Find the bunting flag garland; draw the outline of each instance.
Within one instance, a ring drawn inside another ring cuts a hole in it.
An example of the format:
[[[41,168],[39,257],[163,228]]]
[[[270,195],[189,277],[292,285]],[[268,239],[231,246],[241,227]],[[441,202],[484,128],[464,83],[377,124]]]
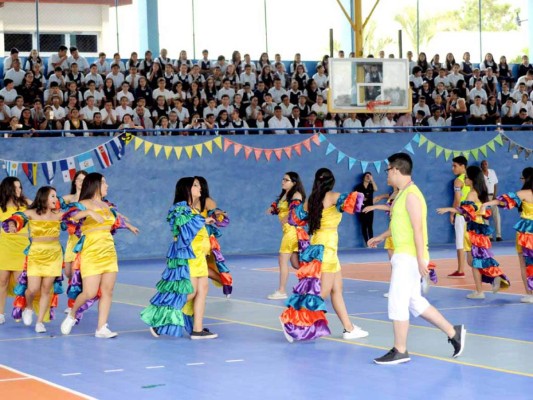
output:
[[[105,144],[98,146],[94,151],[99,162],[103,170],[109,167],[113,164],[113,163],[106,146]]]
[[[518,143],[514,141],[510,138],[502,131],[500,131],[500,135],[498,136],[500,140],[498,143],[503,146],[505,142],[508,146],[508,152],[512,151],[510,150],[515,150],[517,156],[520,156],[523,152],[525,156],[525,159],[529,159],[530,156],[533,152],[533,148],[529,148]]]
[[[52,184],[55,176],[56,166],[56,162],[54,161],[48,161],[41,164],[42,166],[43,173],[47,181],[48,185]]]
[[[151,142],[145,139],[127,133],[123,139],[126,144],[133,141],[134,145],[134,150],[138,151],[140,147],[144,150],[144,154],[147,155],[152,152],[156,158],[163,152],[167,161],[173,152],[174,152],[178,160],[180,160],[184,150],[188,158],[191,159],[196,152],[199,158],[206,154],[203,150],[205,148],[209,154],[213,154],[213,143],[220,149],[222,149],[222,137],[218,136],[215,138],[202,143],[184,146],[175,146],[163,145]],[[120,159],[117,154],[117,150],[115,150],[116,142],[111,141],[109,144],[117,157],[117,159]],[[124,151],[124,145],[121,150]]]
[[[481,153],[486,158],[488,153],[487,149],[489,149],[493,152],[496,152],[496,144],[503,146],[502,132],[499,132],[493,139],[478,147],[466,150],[454,150],[445,148],[430,140],[424,134],[419,134],[418,147],[426,146],[426,154],[434,154],[438,159],[442,154],[447,162],[452,156],[455,157],[462,155],[468,160],[472,156],[478,162]]]
[[[17,177],[18,173],[18,161],[6,161],[5,164],[6,172],[8,176],[13,177]]]
[[[340,164],[344,159],[348,159],[348,169],[350,170],[358,163],[360,164],[362,172],[366,172],[369,165],[373,166],[378,174],[380,173],[382,164],[387,163],[387,159],[379,160],[360,160],[354,157],[348,156],[347,154],[340,150],[332,143],[327,139],[326,135],[319,134],[318,140],[321,142],[328,142],[326,148],[325,156],[327,156],[337,151],[337,164]],[[414,150],[411,142],[420,143],[421,140],[425,142],[428,140],[417,133],[412,137],[409,141],[400,151],[410,152],[408,153],[414,154]]]
[[[76,168],[75,161],[74,157],[68,157],[67,159],[61,160],[59,161],[60,167],[62,173],[63,181],[65,182],[69,182],[73,180],[76,172]]]
[[[93,172],[97,172],[96,171],[92,157],[90,152],[85,152],[87,153],[80,154],[77,158],[77,160],[81,170],[83,170],[89,173]]]
[[[30,182],[33,186],[37,185],[37,178],[38,164],[36,163],[22,163],[22,168],[25,174]]]

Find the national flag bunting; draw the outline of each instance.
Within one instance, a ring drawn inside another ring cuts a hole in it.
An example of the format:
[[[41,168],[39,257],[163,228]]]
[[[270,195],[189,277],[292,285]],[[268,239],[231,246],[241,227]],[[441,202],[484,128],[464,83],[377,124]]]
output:
[[[110,167],[113,163],[113,162],[105,145],[106,144],[101,144],[103,145],[100,145],[94,150],[100,164],[103,169]]]
[[[69,158],[62,160],[59,161],[60,165],[60,168],[62,172],[62,175],[64,182],[69,182],[73,179],[76,172],[75,160],[74,157],[69,157]]]
[[[16,161],[6,161],[5,164],[6,171],[7,175],[12,177],[16,177],[18,173],[18,162]]]
[[[56,162],[54,161],[49,161],[41,164],[42,166],[43,173],[46,179],[48,184],[51,184],[53,181],[55,176],[56,166]]]
[[[87,153],[80,154],[77,158],[78,164],[79,162],[80,169],[88,172],[89,173],[96,172],[96,171],[92,157],[91,152],[85,152]]]
[[[36,163],[22,163],[22,168],[25,174],[32,185],[35,186],[37,185],[37,172],[38,164]]]
[[[122,137],[114,137],[109,143],[118,161],[122,158],[125,153],[125,146]]]

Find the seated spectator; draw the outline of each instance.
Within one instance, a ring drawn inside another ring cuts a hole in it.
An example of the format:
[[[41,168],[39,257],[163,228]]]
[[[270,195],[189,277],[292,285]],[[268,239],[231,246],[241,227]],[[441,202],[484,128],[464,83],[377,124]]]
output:
[[[469,82],[469,81],[472,76],[473,70],[473,66],[471,62],[470,61],[470,54],[469,52],[465,52],[463,56],[463,60],[461,64],[460,72],[464,77],[465,82]]]
[[[531,130],[533,127],[533,118],[529,117],[526,109],[522,108],[519,112],[516,118],[515,117],[514,125],[520,125],[520,127],[513,128],[513,130]]]
[[[317,73],[314,74],[312,78],[317,84],[318,88],[321,90],[323,90],[328,86],[329,80],[328,76],[326,75],[324,70],[324,66],[320,64],[320,65],[317,66]]]
[[[428,106],[429,107],[433,104],[432,91],[430,84],[428,81],[424,81],[421,88],[418,91],[418,95],[416,101],[412,101],[414,105],[420,101],[420,97],[424,97],[425,102]]]
[[[337,129],[338,125],[336,117],[337,117],[336,113],[326,113],[323,123],[324,130],[326,134],[335,134],[339,133],[339,130]]]
[[[77,83],[73,81],[68,83],[67,89],[64,94],[63,96],[64,102],[68,102],[70,97],[74,97],[76,100],[76,106],[80,106],[83,100],[83,98],[82,94],[78,89]]]
[[[87,122],[88,124],[92,123],[92,122],[94,118],[94,114],[100,111],[98,106],[96,106],[95,98],[92,96],[88,96],[86,100],[86,104],[80,111],[80,118]]]
[[[103,124],[106,129],[114,129],[119,126],[119,122],[118,115],[116,111],[113,107],[113,103],[109,100],[105,100],[104,108],[100,111],[102,119]]]
[[[308,75],[305,71],[304,66],[300,64],[296,68],[296,70],[293,75],[292,78],[298,82],[298,89],[303,91],[307,86],[307,81],[309,80],[309,76]]]
[[[273,101],[277,104],[281,103],[282,99],[281,101],[282,96],[287,94],[286,90],[282,87],[282,83],[280,79],[275,77],[274,82],[274,86],[269,89],[268,91],[272,96]]]
[[[181,99],[185,105],[187,98],[187,92],[184,90],[182,82],[178,81],[175,85],[172,91],[172,102],[173,102],[177,99]]]
[[[363,133],[361,121],[358,119],[358,115],[355,113],[350,113],[348,118],[345,119],[343,123],[344,132],[347,133]]]
[[[377,133],[380,132],[380,129],[372,129],[376,127],[381,127],[381,121],[380,116],[376,113],[372,114],[371,114],[369,118],[367,118],[364,124],[365,132]]]
[[[41,64],[33,64],[32,70],[34,78],[34,82],[37,88],[38,87],[43,92],[46,87],[47,83],[47,79],[46,78],[42,72]]]
[[[194,66],[191,60],[188,59],[187,53],[185,50],[181,50],[177,59],[175,60],[174,65],[176,71],[180,70],[182,65],[186,66],[188,71],[191,71]]]
[[[486,75],[488,68],[491,68],[496,76],[498,73],[498,66],[496,62],[493,57],[492,53],[487,53],[485,56],[484,61],[480,64],[480,68],[482,75]]]
[[[128,114],[128,115],[132,116],[133,114],[133,109],[130,107],[128,98],[126,96],[122,96],[120,100],[120,105],[116,108],[116,112],[118,120],[122,122],[124,115]]]
[[[490,67],[486,69],[486,73],[484,77],[482,78],[483,86],[483,87],[487,93],[488,96],[492,96],[490,95],[496,96],[497,94],[498,84],[498,80],[491,67]]]
[[[226,72],[226,71],[228,64],[226,61],[225,57],[223,55],[219,55],[215,63],[213,68],[216,69],[218,68],[220,73],[220,74],[224,75]]]
[[[32,72],[27,72],[25,76],[23,84],[17,88],[17,93],[23,97],[25,106],[28,106],[34,102],[35,98],[43,96],[43,92],[34,83],[34,77]]]
[[[396,127],[412,127],[413,123],[413,118],[410,112],[406,112],[401,115],[398,119],[396,123]],[[410,132],[411,130],[402,129],[400,132]]]
[[[523,55],[521,64],[519,65],[518,74],[517,78],[519,78],[525,75],[526,75],[527,71],[531,70],[533,69],[533,65],[529,63],[529,59],[527,55]]]
[[[512,92],[511,96],[517,103],[522,100],[522,95],[524,94],[528,94],[527,87],[525,82],[519,82],[515,87],[516,89]]]
[[[126,68],[124,63],[122,62],[121,57],[119,53],[114,53],[112,62],[111,63],[111,72],[113,72],[113,64],[115,64],[118,66],[119,70],[119,72],[123,74],[126,72]]]
[[[487,117],[487,108],[482,102],[481,96],[476,96],[474,99],[474,103],[470,107],[470,114],[469,123],[473,125],[484,125],[486,121]]]
[[[53,96],[59,96],[59,97],[63,103],[64,97],[64,95],[59,86],[57,82],[52,82],[49,89],[45,90],[43,95],[43,99],[46,104],[51,105]]]
[[[508,97],[505,103],[501,108],[501,123],[504,125],[513,125],[516,119],[517,115],[519,111],[518,106],[516,105],[513,97]]]
[[[165,80],[165,88],[170,91],[178,81],[178,78],[174,72],[174,70],[171,64],[166,64],[164,67],[163,79]],[[185,71],[185,76],[183,81],[179,80],[183,83],[184,82],[187,87],[189,83],[187,79],[187,74]],[[186,65],[185,68],[186,70]]]
[[[430,110],[428,105],[426,104],[426,100],[425,96],[421,96],[419,97],[419,101],[418,103],[414,105],[412,114],[415,118],[416,117],[417,111],[421,110],[424,111],[424,116],[428,115],[430,114]]]
[[[11,68],[4,72],[5,74],[4,79],[11,79],[14,83],[15,87],[22,85],[26,73],[21,67],[21,61],[18,59],[14,59],[12,62],[12,68]]]
[[[68,64],[67,47],[63,45],[60,45],[57,54],[51,55],[48,59],[48,75],[50,76],[54,73],[56,68],[59,67],[63,71],[68,70],[69,66]]]
[[[163,116],[158,119],[158,120],[155,125],[155,131],[151,132],[147,132],[147,136],[165,136],[172,135],[172,131],[171,131],[169,118],[167,116]],[[166,64],[169,65],[171,64]]]
[[[104,77],[109,73],[111,72],[111,68],[106,60],[106,55],[104,52],[100,52],[98,58],[97,62],[96,60],[97,72],[103,77]]]
[[[247,130],[249,127],[245,120],[241,119],[238,110],[234,109],[232,113],[231,114],[231,127],[238,129],[243,129],[245,130],[241,130],[231,131],[231,134],[242,135],[248,135],[248,130]]]
[[[107,128],[104,125],[102,120],[102,116],[100,112],[96,112],[93,116],[93,118],[92,122],[88,123],[88,127],[91,131],[92,136],[107,136],[108,134],[109,133],[102,131]]]
[[[299,96],[298,102],[296,106],[300,111],[300,117],[305,120],[307,119],[311,111],[310,107],[307,103],[307,97],[303,94]]]
[[[492,95],[493,96],[489,96],[487,104],[487,118],[486,123],[492,125],[494,125],[500,121],[500,115],[499,108],[496,97]]]
[[[84,74],[78,70],[78,64],[74,62],[71,66],[69,71],[66,73],[65,78],[66,85],[68,86],[69,82],[75,82],[79,88],[83,87],[84,81]]]
[[[10,107],[6,105],[4,98],[0,93],[0,130],[4,130],[9,126],[9,122],[11,117],[11,112]]]
[[[151,67],[146,76],[149,86],[153,89],[159,88],[158,87],[159,83],[159,79],[163,78],[163,70],[160,63],[156,62],[154,62]]]
[[[500,62],[498,65],[499,72],[498,75],[498,82],[500,83],[500,87],[504,81],[510,85],[514,80],[510,66],[507,64],[507,60],[505,56],[501,56],[500,58]]]
[[[322,126],[323,128],[323,124],[321,120],[317,119],[317,115],[315,112],[311,111],[308,116],[306,121],[304,125],[304,133],[312,134],[317,133],[323,133]],[[270,121],[269,122],[269,126],[271,126]]]
[[[441,81],[441,82],[436,83],[436,87],[431,96],[431,97],[434,103],[437,96],[440,96],[443,101],[445,101],[446,100],[448,96],[448,92],[445,88],[445,84]]]
[[[427,127],[428,123],[425,111],[422,109],[418,109],[413,119],[413,126],[416,127]],[[426,130],[422,128],[420,129],[415,129],[415,132],[420,131],[426,131]]]
[[[32,131],[32,136],[36,135],[34,131],[39,129],[39,124],[33,119],[31,110],[28,107],[24,108],[19,119],[19,123],[22,125],[22,129],[28,131]]]
[[[4,61],[3,68],[4,74],[5,76],[6,72],[12,68],[14,60],[18,60],[20,63],[19,55],[19,51],[17,48],[13,47],[10,51],[10,55],[5,58]]]
[[[121,104],[122,106],[122,100],[124,97],[127,101],[126,104],[131,107],[133,105],[134,101],[134,97],[130,90],[130,86],[128,82],[124,81],[121,86],[121,90],[117,92],[116,97],[117,103]]]
[[[204,120],[204,123],[206,127],[206,135],[218,135],[218,124],[216,123],[216,119],[214,114],[210,112]]]
[[[118,128],[120,130],[130,131],[131,130],[141,130],[145,129],[141,126],[136,125],[133,120],[131,114],[124,114],[122,117],[121,121],[122,121]],[[117,132],[116,131],[115,136],[117,136],[121,134],[121,132]],[[165,118],[167,117],[162,117]],[[167,121],[168,123],[168,118]]]
[[[313,111],[317,114],[317,118],[323,121],[325,117],[328,112],[327,106],[324,102],[323,96],[319,95],[316,98],[316,103],[311,106],[311,111]]]
[[[292,110],[295,106],[294,105],[290,103],[289,98],[286,94],[281,97],[281,103],[278,105],[281,107],[283,116],[289,118],[292,114]]]
[[[193,81],[190,86],[190,88],[188,92],[187,93],[186,98],[188,103],[192,103],[192,102],[194,98],[198,98],[199,101],[202,107],[207,104],[207,101],[206,96],[204,92],[201,88],[201,84],[195,81]]]
[[[242,103],[245,110],[251,103],[251,99],[254,95],[253,91],[251,89],[251,85],[248,83],[244,83],[243,88],[238,91],[237,94],[241,95]]]
[[[60,120],[56,120],[55,117],[54,111],[51,105],[49,105],[44,107],[44,115],[45,119],[41,123],[39,127],[41,131],[57,131],[52,133],[45,133],[40,135],[47,137],[58,137],[62,136],[62,133],[58,131],[62,130],[62,123]]]
[[[457,83],[461,80],[464,81],[464,79],[463,75],[459,72],[460,70],[460,65],[456,62],[452,67],[451,71],[448,75],[447,77],[449,82],[449,88],[452,89],[456,87],[457,87]]]
[[[229,102],[232,103],[236,92],[235,91],[231,86],[231,82],[228,78],[223,80],[222,88],[218,91],[217,96],[218,101],[222,101],[222,97],[226,95],[229,99]]]
[[[130,57],[126,63],[125,68],[126,66],[126,70],[130,72],[131,75],[131,68],[134,67],[136,71],[138,71],[141,65],[141,60],[138,59],[138,53],[134,51],[135,52],[131,52]],[[134,87],[130,81],[131,88],[134,89]]]
[[[35,129],[39,130],[42,123],[46,119],[41,99],[37,98],[33,100],[33,107],[31,110],[31,116],[34,122],[35,128]]]
[[[279,106],[275,106],[273,115],[268,121],[269,128],[276,129],[270,132],[276,134],[286,134],[288,133],[287,129],[291,128],[292,126],[290,122],[287,118],[282,115],[282,108]]]
[[[168,105],[172,104],[172,101],[176,96],[177,95],[166,88],[166,82],[164,78],[159,78],[158,81],[158,87],[152,91],[152,98],[157,101],[158,97],[163,97],[167,103]],[[184,97],[180,100],[185,101],[186,94],[184,92]]]
[[[481,73],[479,67],[478,69],[477,67],[473,69],[472,75],[468,81],[468,86],[470,89],[474,88],[476,81],[482,79]]]
[[[395,129],[389,129],[397,124],[394,120],[394,113],[386,113],[384,117],[380,120],[380,125],[385,128],[381,131],[384,133],[395,133]]]
[[[241,83],[238,75],[236,71],[236,67],[232,64],[229,64],[224,75],[223,80],[227,79],[230,81],[230,85],[235,91],[239,89],[241,87]]]
[[[309,79],[307,83],[306,87],[303,93],[307,98],[307,102],[310,107],[317,102],[318,95],[319,96],[323,96],[323,100],[325,98],[324,97],[322,93],[313,79]]]
[[[289,100],[291,104],[296,105],[298,104],[299,98],[303,93],[299,88],[298,86],[298,82],[296,80],[292,80],[291,82],[291,86],[287,94],[289,96]]]
[[[228,116],[228,112],[224,109],[223,109],[218,113],[217,120],[217,124],[220,129],[226,129],[230,127],[231,122]],[[222,135],[226,135],[229,133],[226,131],[220,131],[221,136]]]
[[[528,70],[525,75],[519,78],[518,79],[516,83],[517,85],[521,85],[519,84],[524,83],[526,88],[529,93],[533,87],[533,70]]]
[[[88,87],[90,82],[93,81],[97,90],[102,90],[104,85],[104,82],[102,77],[100,73],[98,73],[97,64],[94,63],[90,65],[90,69],[89,73],[85,76],[83,82],[86,87]]]
[[[63,74],[63,69],[62,71],[61,67],[56,67],[53,72],[53,74],[49,76],[48,80],[47,87],[50,88],[52,83],[54,82],[58,84],[58,87],[62,90],[66,90],[66,80]]]
[[[71,46],[69,50],[71,55],[67,60],[70,70],[72,70],[72,66],[75,62],[76,63],[78,68],[83,74],[87,74],[89,71],[89,65],[87,61],[84,57],[80,55],[78,50],[75,46]]]
[[[84,92],[83,97],[84,101],[87,102],[89,97],[93,97],[95,106],[100,107],[104,106],[103,105],[104,96],[101,91],[97,90],[95,82],[91,80],[90,82],[89,80],[87,87],[89,88]]]
[[[212,98],[212,99],[209,100],[207,104],[207,107],[204,108],[202,114],[203,118],[206,119],[208,114],[212,114],[215,115],[215,119],[218,114],[218,112],[216,104],[216,100]]]
[[[66,120],[64,126],[65,136],[69,137],[80,136],[91,136],[86,123],[84,120],[80,119],[79,111],[77,109],[73,109],[70,115],[70,119]]]
[[[444,89],[450,87],[450,83],[449,79],[447,75],[447,71],[445,68],[441,68],[440,70],[439,68],[438,76],[434,78],[434,84],[437,88],[439,83],[443,83],[443,85]]]
[[[445,119],[441,116],[441,109],[438,107],[432,107],[432,113],[433,113],[431,117],[427,119],[427,126],[431,127],[431,131],[435,132],[442,131],[444,126],[446,126],[446,123]]]
[[[13,107],[12,106],[10,111],[11,117],[16,117],[20,119],[20,116],[22,111],[25,107],[24,106],[24,101],[23,97],[19,95],[19,96],[16,97],[14,106]]]
[[[261,107],[265,116],[267,120],[274,115],[275,108],[277,104],[273,102],[272,96],[269,92],[264,95],[264,101]]]
[[[528,116],[533,117],[533,113],[531,101],[529,99],[528,95],[525,93],[523,93],[521,99],[517,104],[518,109],[526,109],[528,113]]]
[[[470,100],[472,103],[474,102],[476,97],[478,96],[480,97],[483,104],[487,103],[488,97],[487,93],[483,87],[482,88],[483,83],[481,79],[478,79],[475,83],[475,87],[471,90],[469,96]]]
[[[304,120],[300,118],[300,109],[297,107],[293,107],[291,111],[291,115],[288,119],[292,127],[297,129],[293,129],[288,133],[295,134],[299,134],[302,132],[301,128],[303,128],[305,124]]]
[[[7,128],[7,132],[5,134],[4,132],[4,137],[31,137],[33,132],[24,129],[23,125],[19,123],[19,118],[13,115],[10,119],[9,124]]]
[[[61,124],[61,126],[63,125],[66,119],[67,115],[67,111],[61,106],[62,100],[59,96],[55,95],[53,96],[52,97],[52,110],[54,114],[54,119],[56,122]]]
[[[106,80],[110,78],[113,82],[115,89],[115,90],[119,90],[121,86],[125,79],[124,75],[121,71],[120,69],[120,65],[118,63],[114,62],[111,66],[111,72],[106,76]]]
[[[104,82],[104,87],[102,91],[103,97],[103,102],[109,101],[113,104],[113,109],[116,105],[116,91],[113,80],[110,78],[106,78]]]
[[[198,64],[200,67],[200,71],[206,78],[211,72],[212,67],[212,63],[209,57],[209,53],[207,49],[202,50],[202,57],[199,61],[198,59]]]
[[[133,65],[129,67],[129,73],[127,77],[126,75],[126,81],[129,85],[130,90],[133,94],[139,86],[139,82],[141,78],[142,78],[146,79],[138,72],[138,68]]]
[[[286,73],[284,65],[282,62],[276,62],[274,65],[274,79],[278,78],[281,82],[282,87],[286,90],[290,88],[291,79],[290,74]]]
[[[422,70],[423,69],[418,66],[414,66],[412,70],[412,73],[409,77],[409,81],[414,83],[414,89],[417,90],[421,87],[424,81],[422,77]]]
[[[134,93],[134,97],[138,102],[138,99],[143,98],[144,98],[148,107],[152,107],[153,101],[152,90],[148,84],[146,77],[142,76],[139,79],[139,84]]]

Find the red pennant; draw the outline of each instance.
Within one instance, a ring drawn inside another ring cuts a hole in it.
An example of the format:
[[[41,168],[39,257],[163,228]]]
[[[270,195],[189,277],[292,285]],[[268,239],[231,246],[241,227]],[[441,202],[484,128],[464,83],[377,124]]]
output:
[[[292,147],[286,147],[283,149],[288,158],[291,159],[292,151]]]
[[[270,160],[273,150],[269,149],[266,149],[264,150],[267,161],[271,161]]]
[[[252,151],[252,148],[248,146],[244,146],[245,158],[246,159],[248,159]]]
[[[253,150],[255,155],[256,160],[257,162],[260,158],[263,152],[263,150],[261,149],[257,149],[257,148]]]
[[[295,144],[293,147],[295,151],[298,155],[299,156],[301,156],[301,143],[297,143],[299,144]]]
[[[312,139],[312,140],[316,145],[320,145],[320,143],[319,134],[314,134],[311,139]]]
[[[281,160],[282,153],[283,149],[275,149],[274,151],[275,155],[278,160]]]
[[[302,144],[310,153],[311,151],[311,139],[308,139],[304,141],[303,140]]]
[[[229,140],[230,139],[224,138],[224,151],[225,153],[228,149],[228,148],[234,143]]]
[[[239,153],[243,146],[242,144],[237,143],[233,143],[234,147],[234,154],[235,156]]]

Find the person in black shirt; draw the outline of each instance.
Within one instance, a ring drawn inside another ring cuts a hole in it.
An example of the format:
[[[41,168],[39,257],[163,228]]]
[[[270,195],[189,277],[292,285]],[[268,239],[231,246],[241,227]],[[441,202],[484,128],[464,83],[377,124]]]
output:
[[[355,186],[354,190],[364,195],[363,208],[373,205],[373,194],[379,189],[374,181],[371,172],[367,172],[363,175],[363,179],[361,183]],[[366,247],[368,242],[373,236],[373,219],[374,215],[373,211],[366,213],[358,213],[359,219],[361,224],[361,228],[365,246]]]

